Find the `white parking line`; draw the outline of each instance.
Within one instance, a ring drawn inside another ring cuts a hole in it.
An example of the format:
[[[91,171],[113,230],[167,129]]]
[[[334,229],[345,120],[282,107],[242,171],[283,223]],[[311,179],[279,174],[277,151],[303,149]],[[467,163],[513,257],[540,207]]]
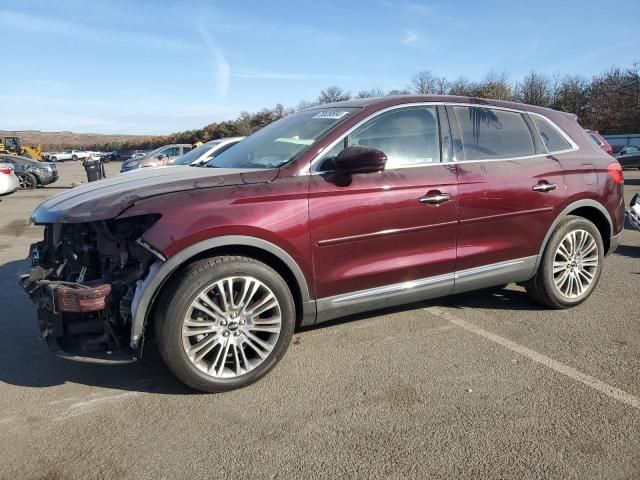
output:
[[[436,307],[428,307],[427,311],[477,335],[492,341],[502,346],[528,358],[533,361],[542,365],[598,391],[619,402],[640,410],[640,398],[610,385],[567,365],[553,359],[498,335],[483,329],[464,320],[453,314]]]

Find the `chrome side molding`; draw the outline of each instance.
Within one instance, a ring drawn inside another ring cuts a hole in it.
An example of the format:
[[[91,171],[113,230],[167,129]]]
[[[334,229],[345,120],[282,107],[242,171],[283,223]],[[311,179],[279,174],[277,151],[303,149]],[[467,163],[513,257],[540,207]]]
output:
[[[481,289],[506,283],[526,281],[534,275],[538,256],[530,256],[451,273],[358,291],[317,300],[317,323],[353,314],[371,310],[386,308],[472,290]]]

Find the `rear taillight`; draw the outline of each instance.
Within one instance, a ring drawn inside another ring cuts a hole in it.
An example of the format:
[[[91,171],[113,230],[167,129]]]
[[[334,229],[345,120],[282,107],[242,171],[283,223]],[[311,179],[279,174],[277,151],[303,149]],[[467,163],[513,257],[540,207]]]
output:
[[[12,169],[7,167],[0,167],[0,172],[1,174],[5,174],[10,175],[12,171]]]
[[[608,165],[607,171],[609,175],[612,179],[612,180],[618,184],[624,184],[624,178],[622,169],[621,165],[617,162],[613,162]]]

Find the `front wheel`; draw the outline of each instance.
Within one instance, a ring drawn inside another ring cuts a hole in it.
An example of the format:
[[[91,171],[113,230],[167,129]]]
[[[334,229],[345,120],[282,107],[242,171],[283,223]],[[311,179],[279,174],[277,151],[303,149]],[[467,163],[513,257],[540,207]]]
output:
[[[157,309],[156,322],[156,333],[159,351],[172,372],[187,385],[204,392],[221,392],[243,387],[255,382],[268,373],[284,355],[292,337],[295,324],[295,305],[290,291],[285,281],[274,269],[252,258],[236,256],[220,256],[199,261],[189,265],[169,287]]]
[[[23,173],[18,175],[19,183],[19,188],[23,190],[32,190],[37,188],[37,179],[34,174],[28,173]]]
[[[594,224],[582,217],[568,216],[557,225],[548,242],[535,277],[524,284],[529,295],[535,300],[542,304],[557,309],[570,308],[583,302],[590,296],[597,284],[602,272],[604,256],[604,247],[600,233]]]
[[[74,161],[77,161],[78,160],[78,156],[77,155],[73,155],[71,159]]]

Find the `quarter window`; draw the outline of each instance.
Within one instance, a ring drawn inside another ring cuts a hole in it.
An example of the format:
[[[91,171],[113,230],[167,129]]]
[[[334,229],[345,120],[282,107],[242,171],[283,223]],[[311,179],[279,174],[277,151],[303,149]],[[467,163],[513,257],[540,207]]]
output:
[[[501,159],[527,156],[536,154],[533,136],[523,117],[520,113],[481,107],[470,107],[454,106],[452,108],[460,130],[460,140],[455,142],[456,156],[460,161],[461,157],[466,160]]]
[[[440,162],[439,126],[435,107],[408,107],[410,108],[397,109],[381,114],[370,120],[358,128],[327,153],[320,165],[319,170],[323,171],[332,170],[332,161],[345,147],[354,145],[371,147],[380,150],[385,153],[388,159],[386,169],[401,167],[416,166]]]
[[[550,152],[555,152],[570,149],[572,148],[571,144],[561,135],[559,131],[543,118],[536,115],[531,115],[530,117],[538,131],[549,153]],[[602,143],[596,136],[591,135],[598,145],[602,145]]]

